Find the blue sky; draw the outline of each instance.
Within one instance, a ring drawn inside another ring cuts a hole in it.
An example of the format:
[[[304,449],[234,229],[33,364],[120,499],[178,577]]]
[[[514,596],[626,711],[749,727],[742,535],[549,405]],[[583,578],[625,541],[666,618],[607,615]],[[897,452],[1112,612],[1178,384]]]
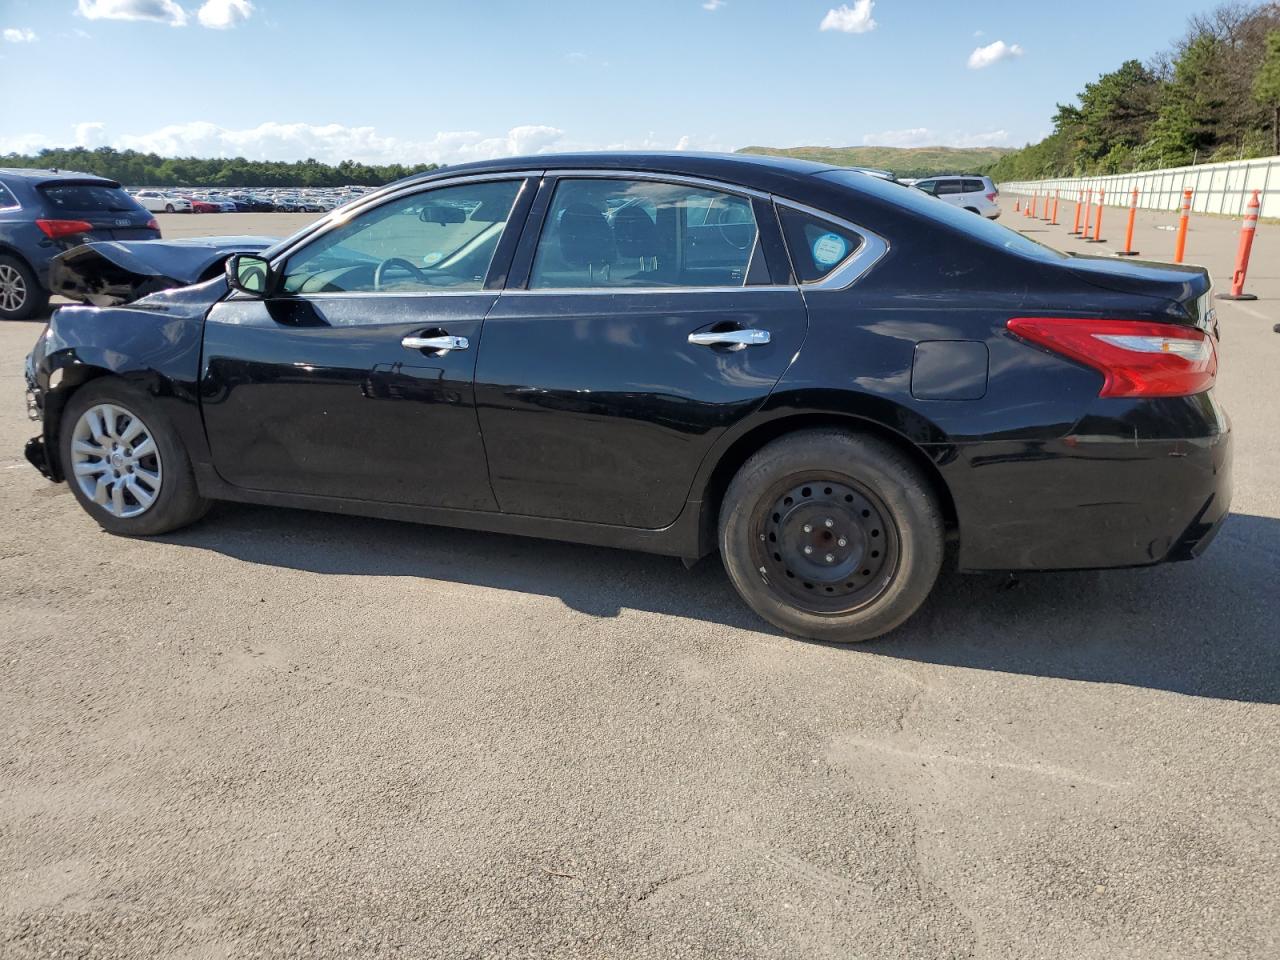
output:
[[[1018,145],[1045,135],[1056,102],[1069,100],[1084,82],[1130,58],[1146,59],[1183,33],[1187,16],[1210,7],[1216,0],[1081,0],[1068,4],[1007,0],[817,0],[470,0],[0,0],[0,152],[75,143],[153,149],[160,153],[281,159],[456,162],[496,155],[566,149],[645,148],[733,149],[747,145]]]

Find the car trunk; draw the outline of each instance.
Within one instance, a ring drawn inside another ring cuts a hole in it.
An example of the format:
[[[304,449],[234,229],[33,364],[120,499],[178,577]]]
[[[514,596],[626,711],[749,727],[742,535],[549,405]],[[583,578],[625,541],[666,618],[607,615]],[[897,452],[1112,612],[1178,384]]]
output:
[[[1166,302],[1170,322],[1191,323],[1217,335],[1216,316],[1210,299],[1212,280],[1204,267],[1147,261],[1125,261],[1104,257],[1073,255],[1065,264],[1072,273],[1086,282],[1104,289],[1148,297]]]
[[[119,185],[103,181],[60,180],[40,184],[39,189],[45,201],[45,207],[52,218],[88,222],[93,228],[91,233],[82,235],[87,239],[100,240],[141,240],[158,238],[159,232],[153,224],[153,215],[130,197]]]

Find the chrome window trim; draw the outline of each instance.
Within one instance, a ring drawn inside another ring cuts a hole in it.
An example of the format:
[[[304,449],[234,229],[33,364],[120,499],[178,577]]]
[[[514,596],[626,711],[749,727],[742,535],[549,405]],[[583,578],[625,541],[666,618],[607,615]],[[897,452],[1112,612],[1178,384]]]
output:
[[[831,291],[847,289],[868,272],[888,253],[890,246],[887,240],[872,231],[825,211],[784,198],[775,196],[773,200],[777,205],[787,207],[815,218],[829,222],[857,235],[862,238],[863,243],[839,265],[824,277],[819,280],[800,283],[801,291]]]
[[[796,285],[760,284],[749,286],[679,286],[547,288],[535,289],[511,288],[501,290],[501,296],[550,296],[563,295],[572,296],[585,295],[610,296],[623,294],[714,293],[770,292],[785,291],[795,293],[797,289]]]
[[[765,200],[769,200],[769,194],[752,188],[707,178],[684,174],[669,174],[653,171],[639,171],[594,168],[596,169],[571,169],[546,171],[547,176],[553,176],[557,179],[611,179],[656,181],[707,188],[719,192]]]

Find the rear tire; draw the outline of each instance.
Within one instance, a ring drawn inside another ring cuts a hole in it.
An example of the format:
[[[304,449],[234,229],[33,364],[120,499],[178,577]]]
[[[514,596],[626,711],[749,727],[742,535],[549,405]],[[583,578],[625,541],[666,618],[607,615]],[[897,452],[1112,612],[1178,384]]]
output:
[[[165,212],[171,214],[175,212],[175,207],[171,204],[166,204],[165,208]]]
[[[874,437],[832,429],[816,429],[795,433],[771,442],[746,461],[728,487],[721,510],[719,536],[722,558],[732,583],[749,606],[763,618],[794,636],[844,644],[876,638],[899,626],[919,608],[937,580],[944,554],[944,525],[937,501],[917,467],[898,449]]]
[[[32,269],[22,259],[6,254],[0,256],[0,320],[26,320],[41,312],[47,307],[50,294],[41,287]]]
[[[201,518],[212,504],[198,493],[191,464],[183,443],[148,393],[118,377],[103,377],[84,385],[71,397],[62,415],[59,442],[61,464],[69,486],[81,506],[108,532],[128,536],[153,536],[179,529]]]

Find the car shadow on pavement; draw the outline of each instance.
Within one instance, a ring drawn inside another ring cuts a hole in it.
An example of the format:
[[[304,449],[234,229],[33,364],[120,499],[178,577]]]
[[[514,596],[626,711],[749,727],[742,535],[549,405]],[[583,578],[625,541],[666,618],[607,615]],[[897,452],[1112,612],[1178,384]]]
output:
[[[1187,695],[1280,704],[1280,611],[1274,579],[1280,560],[1280,519],[1233,514],[1208,552],[1196,561],[1142,569],[1009,575],[944,573],[923,609],[905,625],[881,640],[853,646],[820,645],[838,654],[879,656],[947,666],[1141,687]],[[675,559],[597,547],[372,519],[223,503],[200,525],[160,539],[220,553],[250,563],[327,574],[425,578],[556,597],[576,611],[605,618],[634,609],[782,636],[740,602],[716,557],[709,557],[687,572]]]

